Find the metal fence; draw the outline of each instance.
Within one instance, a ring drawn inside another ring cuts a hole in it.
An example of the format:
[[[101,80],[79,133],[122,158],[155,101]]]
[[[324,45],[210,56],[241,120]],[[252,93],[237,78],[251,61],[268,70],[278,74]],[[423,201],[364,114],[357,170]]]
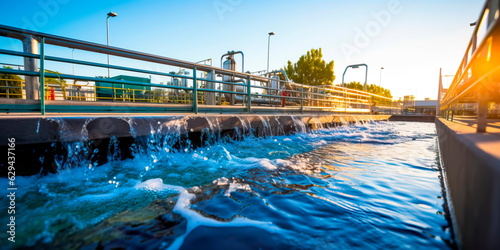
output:
[[[500,103],[500,25],[498,20],[500,15],[500,0],[488,0],[486,3],[476,23],[470,24],[476,26],[464,56],[451,84],[447,90],[442,87],[442,76],[440,76],[440,84],[439,91],[441,116],[446,118],[452,120],[455,115],[477,115],[477,132],[486,132],[486,127],[488,114],[491,115],[498,111],[498,103]]]
[[[72,112],[201,112],[221,112],[226,109],[230,112],[259,112],[263,110],[280,110],[284,112],[327,111],[354,113],[371,113],[374,100],[390,102],[390,98],[352,89],[334,86],[310,86],[289,81],[283,71],[277,71],[261,76],[150,54],[37,32],[0,25],[0,37],[20,40],[23,44],[23,50],[19,51],[0,48],[0,54],[23,61],[23,69],[0,68],[0,74],[23,76],[22,84],[9,84],[0,78],[0,87],[10,91],[0,95],[11,100],[0,98],[0,112]],[[112,64],[102,63],[97,59],[81,60],[72,58],[75,50],[82,53],[91,53],[94,59],[109,55],[113,57]],[[113,76],[94,76],[108,69],[113,72]],[[63,50],[72,52],[72,56],[58,56]],[[78,71],[83,73],[75,74],[74,69],[75,65],[86,69]],[[18,88],[16,99],[9,93]],[[73,73],[60,73],[56,71],[67,71],[71,66]]]

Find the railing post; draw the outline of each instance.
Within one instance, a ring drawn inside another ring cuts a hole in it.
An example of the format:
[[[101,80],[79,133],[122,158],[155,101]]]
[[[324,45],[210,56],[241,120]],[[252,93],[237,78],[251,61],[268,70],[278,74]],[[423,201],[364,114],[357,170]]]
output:
[[[345,109],[344,113],[347,113],[347,89],[344,89],[344,111]]]
[[[247,76],[247,112],[250,113],[251,113],[251,100],[252,102],[251,97],[252,97],[251,90],[251,81],[250,76]]]
[[[193,111],[196,115],[198,112],[198,93],[197,80],[197,76],[196,67],[194,67],[193,70]]]
[[[302,83],[301,88],[301,93],[300,106],[301,104],[300,108],[300,112],[303,113],[304,103],[304,86]]]
[[[25,79],[26,99],[34,100],[39,99],[39,93],[40,85],[38,77],[32,76],[26,76]],[[23,52],[28,53],[35,54],[39,54],[39,44],[38,40],[34,37],[30,35],[23,40],[22,39],[23,45]],[[38,71],[38,59],[34,58],[24,57],[24,69],[27,71]]]
[[[39,79],[40,85],[40,95],[39,93],[40,98],[41,110],[41,115],[45,115],[45,67],[44,63],[45,57],[44,47],[45,43],[45,38],[43,37],[41,38],[40,47],[40,69],[39,71],[40,75]]]
[[[482,99],[480,95],[478,103],[477,116],[477,128],[476,132],[479,133],[485,133],[486,131],[487,122],[488,106],[488,102],[489,101]]]
[[[215,105],[216,103],[216,93],[214,92],[206,92],[204,93],[205,99],[205,104],[208,105]],[[209,80],[215,80],[216,75],[214,70],[211,70],[205,77]],[[215,84],[215,83],[210,81],[206,81],[206,88],[209,89],[216,89]]]

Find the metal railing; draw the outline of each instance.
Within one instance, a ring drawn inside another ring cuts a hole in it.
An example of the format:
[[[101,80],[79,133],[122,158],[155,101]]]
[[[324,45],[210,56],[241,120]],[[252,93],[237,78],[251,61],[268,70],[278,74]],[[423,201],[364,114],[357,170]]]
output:
[[[0,77],[0,98],[20,98],[20,99],[24,98],[23,92],[24,80],[20,79],[1,79]],[[19,86],[14,86],[17,85]]]
[[[500,10],[500,0],[488,0],[485,4],[478,19],[475,23],[475,28],[467,49],[460,65],[449,88],[445,91],[442,86],[442,75],[440,78],[439,96],[440,100],[439,109],[442,116],[448,119],[452,119],[455,114],[467,113],[471,110],[463,110],[467,103],[477,103],[477,108],[475,113],[477,114],[477,132],[485,132],[488,112],[488,106],[490,102],[500,102],[500,26],[499,22]],[[444,92],[445,96],[441,99]]]
[[[369,113],[374,99],[390,101],[390,98],[352,89],[334,86],[311,86],[295,83],[279,78],[264,77],[171,58],[114,47],[12,27],[0,25],[0,37],[19,39],[24,43],[22,52],[0,48],[0,54],[24,59],[24,69],[0,68],[0,73],[24,76],[25,84],[23,98],[39,100],[39,107],[35,107],[32,101],[25,105],[21,102],[10,104],[0,102],[0,111],[19,112],[29,110],[44,114],[46,110],[53,112],[101,112],[113,110],[101,108],[95,111],[96,104],[107,106],[119,106],[123,101],[133,111],[159,112],[172,110],[198,113],[200,107],[208,113],[212,108],[219,112],[220,108],[228,104],[239,108],[243,112],[252,112],[252,107],[257,105],[263,108],[284,109],[285,112],[298,112],[322,110],[340,112]],[[57,56],[52,52],[67,48],[93,54],[97,59],[99,55],[110,55],[114,57],[113,61],[131,60],[148,65],[142,68],[103,63]],[[50,65],[52,70],[76,65],[86,67],[85,74],[52,73],[45,70]],[[108,69],[121,74],[111,78],[94,76],[103,69]],[[138,102],[149,104],[137,108],[132,104]],[[78,101],[79,111],[75,106],[71,101]],[[86,102],[94,104],[85,106]]]

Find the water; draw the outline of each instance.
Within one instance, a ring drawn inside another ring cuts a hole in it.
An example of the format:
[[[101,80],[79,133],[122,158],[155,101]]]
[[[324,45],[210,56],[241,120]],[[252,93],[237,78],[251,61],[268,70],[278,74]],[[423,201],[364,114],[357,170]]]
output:
[[[285,136],[269,136],[265,138],[246,137],[241,141],[219,139],[208,146],[195,149],[169,147],[172,138],[161,138],[166,144],[158,143],[152,132],[149,148],[137,151],[133,159],[121,161],[113,160],[98,168],[87,162],[67,168],[57,174],[16,178],[19,188],[16,194],[16,247],[33,246],[51,248],[73,248],[120,247],[161,249],[226,249],[280,248],[284,249],[381,248],[421,248],[440,249],[453,247],[453,239],[445,213],[438,161],[436,134],[434,124],[423,123],[381,122],[317,130],[310,134],[302,133]],[[1,180],[0,192],[5,192],[7,180]],[[7,204],[6,194],[2,193],[0,203]],[[7,221],[6,212],[0,218],[3,223]],[[6,230],[2,230],[1,238],[6,238]]]

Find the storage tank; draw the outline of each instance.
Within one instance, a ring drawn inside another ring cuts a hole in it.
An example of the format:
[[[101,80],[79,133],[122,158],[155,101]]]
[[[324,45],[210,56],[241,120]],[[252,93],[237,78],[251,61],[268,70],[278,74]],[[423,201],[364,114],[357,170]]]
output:
[[[95,82],[97,98],[104,101],[105,100],[109,101],[116,100],[123,100],[133,98],[138,100],[136,101],[146,101],[150,96],[151,91],[151,87],[149,86],[134,85],[125,83],[116,83],[100,82]],[[109,78],[109,79],[141,83],[151,83],[151,79],[149,78],[140,77],[124,75],[120,75]]]
[[[233,57],[233,55],[229,55],[223,63],[223,69],[232,70],[230,71],[235,71],[236,67],[236,62]],[[232,106],[235,102],[235,99],[233,94],[229,94],[225,93],[224,95],[227,102],[229,102]],[[226,91],[236,91],[235,85],[225,84],[223,86],[223,90]],[[223,81],[228,82],[234,82],[234,76],[223,75]]]
[[[216,103],[216,93],[214,92],[204,92],[205,104],[210,105],[215,105]],[[213,70],[206,74],[206,79],[213,80],[215,80],[215,71]],[[216,88],[215,83],[213,82],[207,81],[206,84],[206,88],[215,90]]]
[[[278,95],[279,81],[279,76],[275,75],[271,77],[271,80],[269,86],[271,88],[268,93],[271,95]]]

